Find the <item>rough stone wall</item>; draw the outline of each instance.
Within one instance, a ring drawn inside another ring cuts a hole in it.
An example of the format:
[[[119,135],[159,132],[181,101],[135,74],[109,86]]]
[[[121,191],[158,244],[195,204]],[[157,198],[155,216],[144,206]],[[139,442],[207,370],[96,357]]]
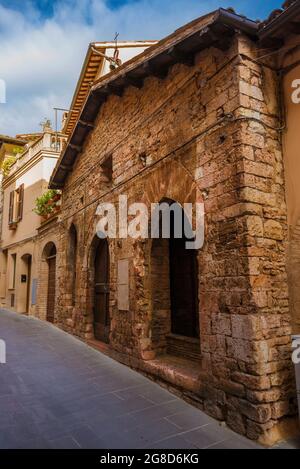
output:
[[[197,399],[208,413],[227,422],[233,429],[254,439],[276,438],[275,429],[283,418],[293,414],[295,394],[290,355],[290,322],[285,264],[286,214],[281,146],[278,132],[270,128],[278,125],[278,110],[276,106],[276,78],[272,72],[253,61],[255,54],[249,41],[242,37],[236,37],[230,50],[223,52],[216,49],[209,49],[198,54],[195,67],[173,66],[164,82],[154,78],[147,79],[142,90],[128,88],[122,98],[110,97],[99,113],[94,131],[89,136],[64,189],[59,244],[60,261],[59,265],[57,321],[65,330],[87,339],[93,337],[93,276],[92,255],[97,221],[95,214],[98,202],[117,202],[119,194],[128,194],[129,202],[158,202],[165,197],[180,203],[204,201],[206,216],[205,245],[198,255],[199,273],[199,302],[201,359]],[[111,330],[110,343],[112,349],[137,359],[136,365],[156,357],[157,343],[155,329],[157,321],[151,264],[151,240],[109,240],[111,289],[110,296]],[[77,306],[71,308],[66,254],[70,224],[76,225],[78,236]],[[117,301],[117,266],[120,259],[129,259],[129,311],[119,311]],[[113,158],[113,179],[108,181],[101,163],[111,153]]]
[[[207,334],[201,349],[207,354],[207,362],[213,370],[214,379],[226,394],[227,420],[234,429],[254,439],[262,433],[273,429],[276,422],[294,411],[293,403],[294,391],[293,372],[291,360],[291,336],[286,269],[285,271],[287,227],[282,155],[279,132],[275,130],[279,125],[276,95],[276,75],[270,69],[254,63],[255,54],[249,42],[241,38],[239,42],[239,63],[237,67],[239,78],[239,109],[235,111],[235,116],[240,118],[238,128],[227,141],[228,148],[227,161],[231,161],[231,175],[224,184],[233,190],[226,195],[224,206],[220,199],[218,209],[211,220],[207,217],[207,224],[214,227],[211,232],[212,239],[205,241],[217,249],[211,254],[218,257],[219,261],[208,264],[207,276],[202,277],[201,311],[203,320],[211,319],[202,328],[202,334],[205,327]],[[208,190],[210,183],[216,191],[215,181],[204,180],[203,189]]]

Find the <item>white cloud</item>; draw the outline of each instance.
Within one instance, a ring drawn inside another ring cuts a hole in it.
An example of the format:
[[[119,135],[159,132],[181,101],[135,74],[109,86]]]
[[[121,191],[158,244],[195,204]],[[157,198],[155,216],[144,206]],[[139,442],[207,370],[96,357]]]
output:
[[[0,78],[5,80],[7,87],[7,104],[0,104],[0,133],[14,134],[38,130],[40,121],[45,117],[53,118],[53,106],[68,107],[79,75],[87,47],[89,42],[112,40],[116,31],[120,32],[120,39],[159,39],[190,20],[227,3],[222,1],[176,0],[145,0],[129,3],[119,9],[109,9],[104,0],[62,0],[57,3],[52,19],[42,20],[39,13],[32,5],[18,12],[3,7],[0,0]],[[231,4],[244,2],[231,1]]]

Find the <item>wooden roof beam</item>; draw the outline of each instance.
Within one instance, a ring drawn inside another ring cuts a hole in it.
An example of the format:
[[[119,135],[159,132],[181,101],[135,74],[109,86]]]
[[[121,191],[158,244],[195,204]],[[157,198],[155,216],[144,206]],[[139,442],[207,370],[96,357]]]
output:
[[[152,63],[153,62],[148,61],[143,64],[142,65],[142,69],[146,76],[148,75],[151,76],[151,75],[157,78],[162,80],[165,79],[168,74],[168,68],[156,66]]]
[[[143,87],[144,81],[142,78],[139,78],[128,73],[128,74],[122,76],[125,86],[127,85],[135,87],[139,89],[140,89]]]
[[[81,120],[79,120],[78,123],[83,126],[86,127],[91,128],[89,129],[94,129],[94,124],[92,122],[88,122]]]
[[[300,34],[300,23],[298,22],[291,22],[290,24],[289,22],[288,28],[289,32],[290,32],[294,34],[298,34],[296,35]]]
[[[61,164],[60,167],[60,169],[67,172],[71,172],[73,168],[73,165]]]
[[[74,150],[79,153],[82,151],[82,147],[78,145],[76,145],[69,143],[68,147],[69,146],[72,150]]]
[[[108,94],[112,94],[116,95],[120,97],[122,97],[124,93],[124,87],[117,85],[113,83],[110,83],[103,88],[106,88],[108,90]]]
[[[176,63],[180,63],[189,66],[194,66],[195,62],[195,56],[192,54],[184,53],[174,46],[169,49],[167,53]]]

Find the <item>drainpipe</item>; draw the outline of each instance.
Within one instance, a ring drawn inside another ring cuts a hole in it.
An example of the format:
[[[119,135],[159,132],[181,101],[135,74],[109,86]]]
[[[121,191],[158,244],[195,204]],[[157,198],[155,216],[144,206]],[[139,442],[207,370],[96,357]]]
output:
[[[293,347],[294,351],[293,354],[293,362],[295,367],[296,385],[298,402],[299,416],[299,421],[300,419],[300,335],[294,335],[293,337],[292,335]]]

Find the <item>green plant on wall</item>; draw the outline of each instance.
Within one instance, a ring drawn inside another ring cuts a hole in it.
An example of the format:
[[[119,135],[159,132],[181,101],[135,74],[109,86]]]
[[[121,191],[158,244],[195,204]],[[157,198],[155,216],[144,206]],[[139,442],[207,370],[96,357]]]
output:
[[[56,190],[49,190],[36,199],[36,205],[34,210],[33,211],[37,214],[43,217],[46,217],[51,214],[55,212],[56,208],[60,199],[60,192]]]
[[[6,157],[1,166],[1,171],[4,177],[7,177],[9,174],[10,170],[12,166],[16,161],[17,160],[16,156],[10,156],[8,157],[7,158]]]
[[[22,154],[24,152],[24,148],[20,147],[14,147],[12,151],[14,155]]]

